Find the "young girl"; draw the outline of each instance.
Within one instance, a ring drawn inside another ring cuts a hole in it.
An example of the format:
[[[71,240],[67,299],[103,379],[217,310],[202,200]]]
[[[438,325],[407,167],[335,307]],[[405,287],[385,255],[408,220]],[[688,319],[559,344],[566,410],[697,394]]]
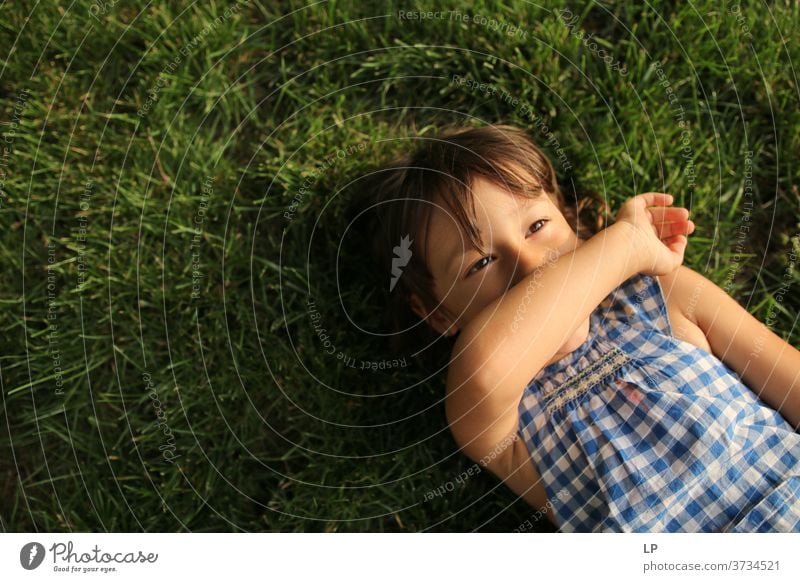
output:
[[[454,440],[468,457],[483,464],[563,531],[800,531],[800,353],[762,325],[718,286],[681,264],[693,223],[668,193],[645,193],[629,199],[620,208],[615,223],[592,236],[578,219],[581,210],[566,205],[550,161],[522,130],[502,125],[455,131],[426,141],[413,153],[376,172],[377,247],[395,283],[391,295],[441,335],[454,338],[447,378],[445,410]]]

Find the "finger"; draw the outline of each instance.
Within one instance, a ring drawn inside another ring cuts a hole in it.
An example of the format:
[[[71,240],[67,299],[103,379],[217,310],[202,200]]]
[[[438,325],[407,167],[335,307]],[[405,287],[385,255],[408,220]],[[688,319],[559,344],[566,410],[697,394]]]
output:
[[[654,225],[660,239],[664,240],[679,235],[687,235],[692,233],[695,228],[693,221],[688,220],[686,221],[667,222],[659,223]]]
[[[665,206],[661,207],[651,207],[647,210],[652,214],[654,223],[667,222],[674,222],[688,219],[689,212],[686,208],[680,207],[672,207]]]
[[[683,257],[688,243],[687,237],[683,235],[677,235],[663,241],[669,249],[680,257],[681,262],[683,261]]]
[[[673,201],[673,196],[667,193],[653,192],[648,192],[636,196],[635,198],[644,201],[646,206],[669,206]]]

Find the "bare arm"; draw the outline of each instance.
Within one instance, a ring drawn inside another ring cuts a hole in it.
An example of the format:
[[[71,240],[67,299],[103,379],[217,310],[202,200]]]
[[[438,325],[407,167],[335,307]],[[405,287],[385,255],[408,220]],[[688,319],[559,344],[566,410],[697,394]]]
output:
[[[567,339],[611,291],[636,272],[636,265],[629,257],[632,240],[629,231],[624,225],[615,224],[588,240],[575,250],[536,270],[486,308],[463,330],[455,347],[462,348],[457,357],[469,360],[470,369],[478,368],[473,374],[478,378],[486,378],[486,385],[509,385],[517,387],[520,395],[522,389],[531,379],[557,352]],[[479,355],[480,361],[472,359]]]
[[[670,203],[666,195],[650,193],[635,197],[624,205],[615,224],[590,239],[575,250],[536,270],[487,307],[463,329],[454,347],[454,354],[448,374],[447,416],[454,436],[464,452],[474,459],[515,430],[518,422],[517,407],[525,387],[608,294],[635,273],[650,271],[654,274],[673,271],[682,261],[686,240],[681,234],[690,232],[685,209],[646,210],[647,204]],[[662,218],[676,219],[679,213],[683,220],[669,225],[659,223]]]

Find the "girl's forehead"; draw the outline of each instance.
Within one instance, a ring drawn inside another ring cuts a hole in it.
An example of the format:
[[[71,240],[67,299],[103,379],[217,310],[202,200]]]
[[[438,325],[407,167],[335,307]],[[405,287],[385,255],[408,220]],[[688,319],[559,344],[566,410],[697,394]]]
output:
[[[478,230],[482,224],[513,217],[516,213],[529,210],[532,206],[552,205],[552,199],[544,192],[525,196],[513,193],[494,184],[484,180],[482,184],[472,189],[472,200],[452,200],[446,201],[440,197],[434,200],[433,209],[438,228],[447,228],[455,230],[461,230],[462,225],[457,214],[461,214],[465,218]]]
[[[525,207],[535,203],[543,198],[548,199],[547,194],[545,190],[541,188],[530,186],[527,194],[524,195],[513,191],[510,185],[505,184],[501,181],[494,181],[482,176],[478,176],[472,180],[470,191],[476,201],[481,200],[491,201],[499,205],[508,207],[519,206]]]

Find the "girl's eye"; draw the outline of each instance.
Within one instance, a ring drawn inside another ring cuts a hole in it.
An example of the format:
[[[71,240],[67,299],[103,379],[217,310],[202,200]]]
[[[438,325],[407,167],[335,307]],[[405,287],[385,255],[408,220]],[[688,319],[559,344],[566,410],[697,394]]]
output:
[[[485,256],[477,261],[469,270],[467,273],[467,276],[471,275],[476,272],[480,270],[487,265],[490,261],[495,258],[491,256]]]
[[[469,270],[465,276],[469,276],[481,270],[492,261],[496,258],[492,256],[485,256],[478,260]],[[541,230],[548,219],[539,219],[533,223],[529,229],[528,233],[532,234]]]
[[[529,230],[529,233],[533,233],[537,232],[543,228],[544,224],[546,221],[545,219],[541,219],[534,222]]]

